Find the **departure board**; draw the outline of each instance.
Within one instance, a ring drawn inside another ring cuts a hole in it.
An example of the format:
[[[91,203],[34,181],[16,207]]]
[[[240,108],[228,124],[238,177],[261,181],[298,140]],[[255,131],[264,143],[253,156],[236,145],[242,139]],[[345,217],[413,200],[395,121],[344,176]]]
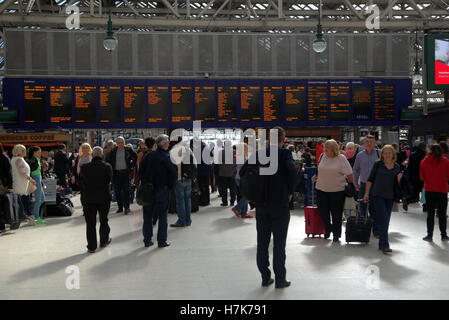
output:
[[[183,122],[192,120],[192,95],[193,95],[191,86],[172,86],[172,122]]]
[[[327,121],[328,119],[327,108],[328,104],[327,91],[328,85],[313,85],[309,85],[308,90],[308,120],[313,121]]]
[[[97,91],[96,86],[78,86],[78,84],[75,88],[75,121],[78,123],[96,123]]]
[[[24,85],[24,96],[25,118],[25,123],[45,123],[47,120],[47,113],[46,109],[47,101],[47,85]]]
[[[264,86],[264,97],[263,95],[264,103],[264,121],[268,122],[275,121],[282,121],[283,93],[283,86]]]
[[[215,121],[215,86],[195,86],[195,120],[202,121]]]
[[[238,119],[237,112],[238,101],[239,95],[238,86],[218,86],[217,89],[218,121],[220,122],[235,121],[239,120]]]
[[[140,123],[145,122],[145,86],[123,86],[124,111],[124,123]]]
[[[394,85],[374,85],[374,99],[375,121],[390,121],[394,120]]]
[[[64,85],[50,85],[50,122],[54,123],[65,122],[72,122],[72,86]]]
[[[119,86],[110,85],[110,86],[99,86],[100,94],[100,123],[121,123],[121,87]]]
[[[261,121],[260,108],[260,86],[241,86],[241,122],[257,121]]]
[[[305,86],[286,86],[286,96],[285,100],[286,106],[286,122],[299,121],[305,121],[306,119],[305,113],[306,107],[306,90]]]
[[[346,83],[342,82],[340,83],[331,83],[330,90],[330,116],[332,121],[350,121],[350,89],[349,82]]]
[[[148,123],[168,123],[169,98],[169,86],[147,86],[148,104]]]
[[[365,120],[370,121],[372,117],[371,116],[372,112],[371,97],[371,86],[367,85],[362,85],[352,84],[352,92],[353,114],[353,120]]]

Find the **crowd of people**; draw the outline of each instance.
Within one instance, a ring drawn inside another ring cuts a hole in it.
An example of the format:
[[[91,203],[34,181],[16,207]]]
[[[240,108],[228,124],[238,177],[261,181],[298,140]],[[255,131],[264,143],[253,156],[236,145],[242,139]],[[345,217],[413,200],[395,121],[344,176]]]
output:
[[[158,225],[156,240],[159,248],[170,246],[167,235],[170,198],[175,197],[178,220],[169,227],[184,228],[192,225],[192,205],[195,200],[202,206],[210,205],[210,194],[218,190],[222,207],[228,207],[238,219],[256,218],[257,234],[257,264],[262,277],[262,285],[267,286],[274,282],[279,289],[291,285],[286,279],[285,252],[287,232],[295,193],[306,193],[304,168],[317,167],[316,174],[312,178],[317,190],[317,207],[325,226],[325,238],[338,242],[342,234],[343,211],[353,206],[360,216],[369,215],[373,220],[373,236],[379,240],[378,247],[385,255],[393,252],[387,239],[391,214],[399,202],[406,211],[410,203],[421,202],[427,215],[427,233],[423,240],[432,242],[435,216],[439,216],[439,226],[442,240],[447,240],[446,219],[449,172],[449,150],[447,141],[434,142],[429,146],[417,140],[412,147],[405,144],[383,145],[371,135],[364,137],[361,145],[351,142],[338,142],[333,139],[290,143],[281,127],[277,127],[279,141],[270,141],[266,150],[253,150],[245,137],[241,147],[227,140],[217,150],[201,141],[201,155],[209,154],[214,161],[209,163],[196,158],[193,149],[193,140],[186,142],[181,138],[172,142],[167,135],[142,139],[138,144],[136,150],[121,137],[107,141],[103,148],[83,143],[77,153],[68,154],[65,145],[61,145],[43,161],[40,147],[15,145],[10,160],[0,144],[0,177],[3,193],[13,192],[19,194],[28,222],[46,224],[40,216],[40,208],[45,199],[41,180],[51,170],[56,175],[60,188],[79,188],[85,220],[88,252],[94,253],[97,248],[96,216],[100,218],[100,248],[111,243],[108,215],[112,201],[117,201],[118,213],[129,214],[136,190],[142,185],[152,184],[152,202],[143,205],[143,241],[145,248],[153,245],[153,228]],[[252,203],[241,192],[242,179],[248,170],[248,160],[261,152],[269,153],[273,146],[278,150],[278,167],[275,173],[265,177],[264,203]],[[274,240],[273,252],[275,279],[270,277],[268,248],[272,233]],[[349,198],[346,190],[349,185],[354,187],[355,195]],[[0,221],[0,231],[4,233],[5,223]]]

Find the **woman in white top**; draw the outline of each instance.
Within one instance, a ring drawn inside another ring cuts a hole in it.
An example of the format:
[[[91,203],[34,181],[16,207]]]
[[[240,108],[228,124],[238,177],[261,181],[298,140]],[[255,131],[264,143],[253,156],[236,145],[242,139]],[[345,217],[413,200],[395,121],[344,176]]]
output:
[[[338,145],[336,141],[332,139],[324,143],[324,152],[319,161],[317,176],[313,176],[312,180],[317,182],[316,186],[317,192],[317,204],[320,215],[325,223],[326,230],[325,239],[329,238],[331,231],[333,234],[333,241],[338,242],[341,235],[342,215],[344,207],[346,179],[353,184],[353,176],[351,166],[345,156],[340,154]]]
[[[34,223],[34,218],[31,212],[30,207],[30,201],[28,188],[30,183],[35,185],[36,183],[30,176],[30,168],[28,164],[24,158],[26,155],[26,150],[25,146],[19,144],[15,145],[12,151],[13,157],[11,160],[11,166],[13,185],[13,189],[15,193],[21,195],[21,200],[23,204],[26,216],[29,221]]]

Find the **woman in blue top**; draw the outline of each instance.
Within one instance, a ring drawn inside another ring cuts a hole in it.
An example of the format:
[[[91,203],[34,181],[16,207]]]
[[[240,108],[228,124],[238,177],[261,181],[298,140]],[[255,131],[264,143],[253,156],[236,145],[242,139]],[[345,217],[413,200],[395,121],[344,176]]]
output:
[[[40,161],[41,155],[41,149],[36,146],[30,146],[28,153],[28,159],[30,167],[30,175],[32,179],[36,182],[36,186],[37,188],[34,192],[35,199],[33,207],[33,215],[38,223],[45,223],[47,222],[40,217],[40,208],[42,204],[45,200],[45,198],[42,186],[42,174],[41,159]]]
[[[395,195],[395,180],[396,178],[399,185],[402,175],[399,164],[397,162],[397,156],[394,148],[390,145],[387,145],[382,148],[380,159],[376,162],[371,170],[366,186],[365,194],[363,198],[364,202],[368,202],[369,196],[372,196],[372,203],[375,214],[374,218],[379,231],[379,249],[385,254],[392,252],[388,240],[388,229],[394,200],[400,195]]]

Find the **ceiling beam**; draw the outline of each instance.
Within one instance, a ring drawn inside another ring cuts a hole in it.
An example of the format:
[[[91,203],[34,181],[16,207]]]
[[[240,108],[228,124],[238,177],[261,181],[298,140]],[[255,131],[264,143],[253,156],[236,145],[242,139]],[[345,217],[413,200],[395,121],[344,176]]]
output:
[[[348,8],[349,9],[357,16],[359,20],[364,20],[364,18],[362,14],[353,7],[352,3],[348,0],[343,0],[343,1]]]
[[[1,14],[7,9],[9,5],[15,1],[16,0],[5,0],[0,6],[0,14]],[[22,0],[18,0],[20,1]]]

